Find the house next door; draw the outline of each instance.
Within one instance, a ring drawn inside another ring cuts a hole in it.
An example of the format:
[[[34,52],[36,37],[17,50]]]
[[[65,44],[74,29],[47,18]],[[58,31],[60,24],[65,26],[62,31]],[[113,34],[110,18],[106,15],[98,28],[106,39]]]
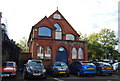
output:
[[[56,55],[56,61],[63,61],[67,63],[68,63],[68,53],[64,47],[61,47],[57,50]]]

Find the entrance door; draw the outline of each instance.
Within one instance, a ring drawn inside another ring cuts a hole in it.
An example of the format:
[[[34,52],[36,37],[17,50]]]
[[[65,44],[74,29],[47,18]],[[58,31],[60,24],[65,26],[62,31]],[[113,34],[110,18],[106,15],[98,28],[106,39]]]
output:
[[[57,50],[56,55],[56,61],[62,61],[68,63],[68,53],[65,49],[64,47],[61,47]]]

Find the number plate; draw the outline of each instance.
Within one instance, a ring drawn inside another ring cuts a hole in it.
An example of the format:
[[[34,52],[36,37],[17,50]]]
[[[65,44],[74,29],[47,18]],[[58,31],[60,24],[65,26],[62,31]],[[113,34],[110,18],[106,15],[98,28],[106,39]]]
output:
[[[42,74],[33,74],[34,76],[38,76]]]
[[[65,72],[58,72],[61,73],[67,73]]]
[[[90,69],[95,69],[93,68],[87,68]]]
[[[112,68],[108,68],[106,69],[110,69]]]

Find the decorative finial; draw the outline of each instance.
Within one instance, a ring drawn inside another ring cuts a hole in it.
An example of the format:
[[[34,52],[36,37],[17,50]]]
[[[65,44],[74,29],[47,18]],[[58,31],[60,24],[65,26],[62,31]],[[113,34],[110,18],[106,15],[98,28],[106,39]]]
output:
[[[58,11],[58,6],[57,9]]]

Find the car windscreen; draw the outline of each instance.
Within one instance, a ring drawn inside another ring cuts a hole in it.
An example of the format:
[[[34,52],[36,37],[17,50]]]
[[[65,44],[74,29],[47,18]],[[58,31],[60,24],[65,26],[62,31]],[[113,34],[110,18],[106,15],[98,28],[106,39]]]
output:
[[[5,67],[9,67],[13,66],[13,63],[3,63],[2,66],[4,67],[7,66]]]
[[[100,63],[101,66],[112,66],[108,63]]]
[[[54,66],[67,66],[66,63],[60,62],[56,62],[55,61]]]
[[[94,64],[90,62],[82,62],[82,65],[87,66],[94,66]]]
[[[39,62],[38,62],[32,61],[34,62],[29,62],[28,65],[31,66],[38,66],[36,67],[44,66],[43,63]]]

